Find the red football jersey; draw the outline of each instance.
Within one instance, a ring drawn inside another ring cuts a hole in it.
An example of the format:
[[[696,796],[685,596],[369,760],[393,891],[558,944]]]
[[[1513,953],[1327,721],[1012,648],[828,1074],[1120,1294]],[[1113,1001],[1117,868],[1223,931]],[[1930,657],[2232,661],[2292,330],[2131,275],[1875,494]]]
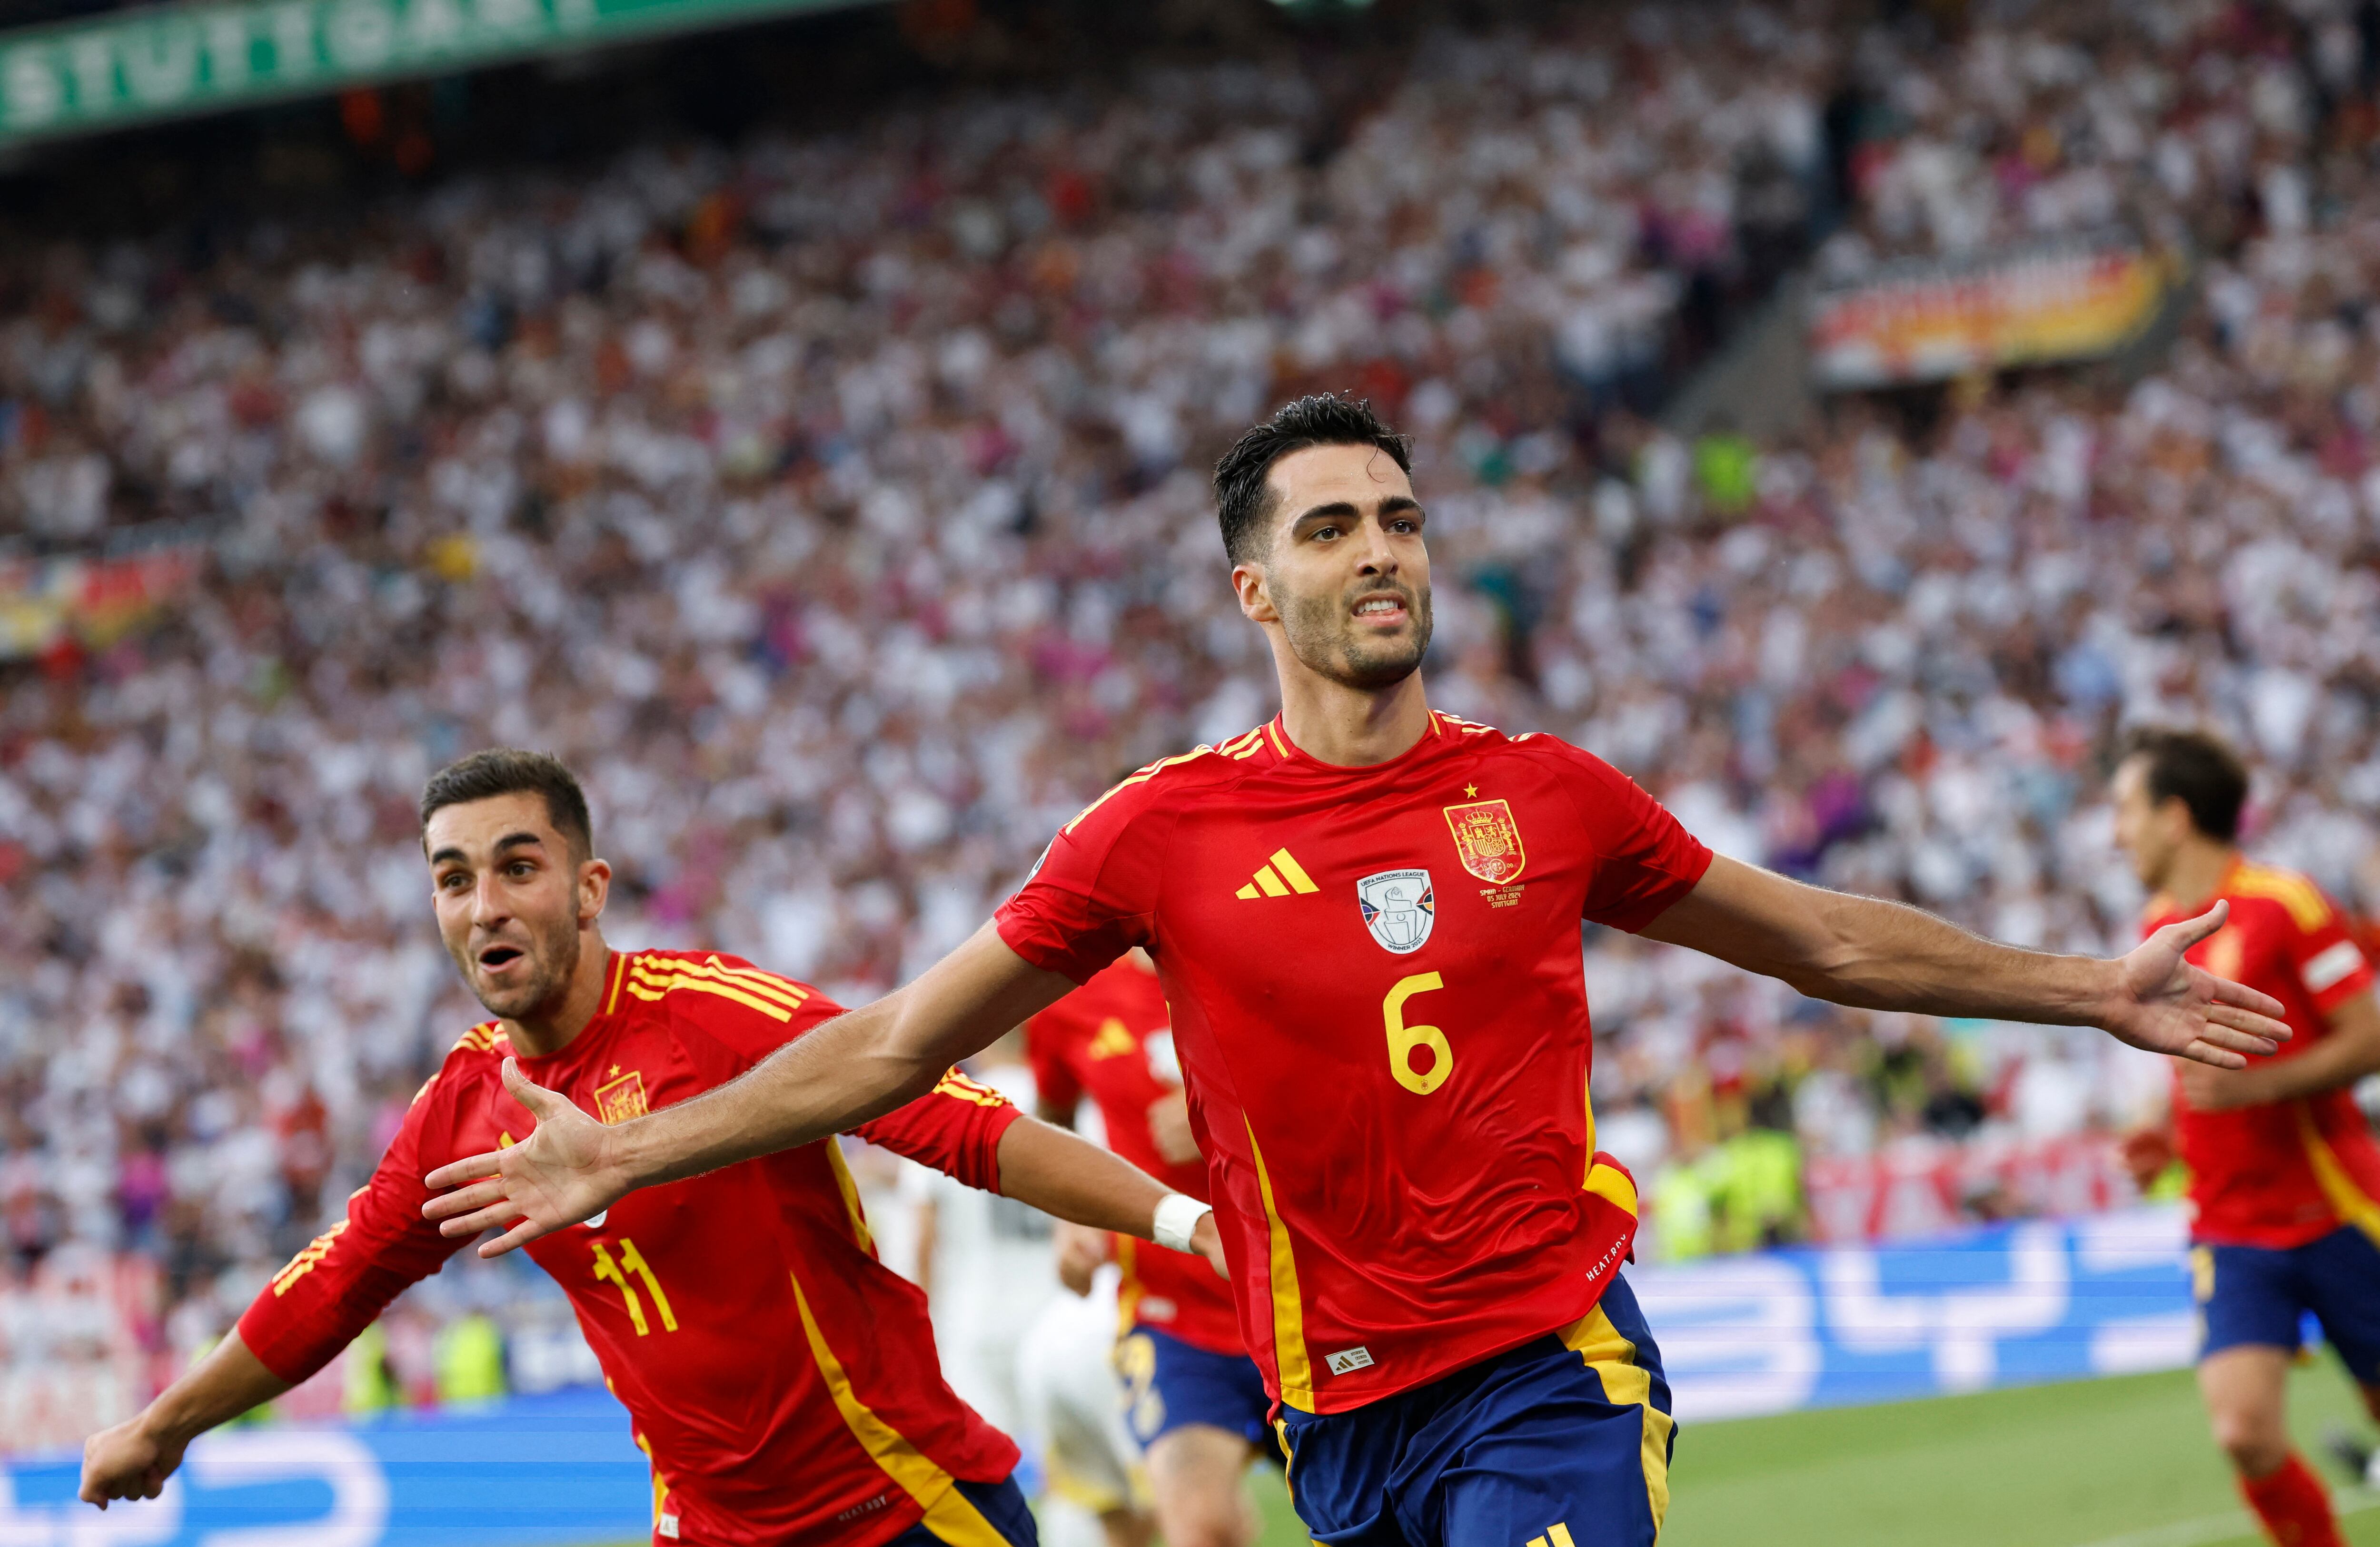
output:
[[[1547,735],[1513,736],[1439,714],[1408,753],[1369,768],[1327,767],[1292,745],[1280,722],[1141,769],[1067,825],[996,920],[1003,939],[1028,961],[1084,983],[1132,945],[1145,946],[1159,965],[1248,1346],[1276,1398],[1305,1412],[1339,1412],[1412,1387],[1576,1320],[1589,1311],[1629,1251],[1636,1225],[1633,1181],[1594,1147],[1581,920],[1641,929],[1701,878],[1710,853],[1645,793],[1601,761]]]
[[[561,1285],[654,1468],[657,1539],[681,1543],[772,1544],[794,1541],[866,1547],[954,1512],[973,1513],[952,1481],[998,1481],[1016,1466],[1018,1449],[950,1392],[940,1371],[923,1293],[880,1263],[838,1144],[830,1140],[631,1194],[593,1220],[539,1239],[526,1250]],[[500,1082],[509,1045],[493,1021],[468,1033],[419,1095],[373,1178],[349,1200],[346,1217],[311,1243],[261,1292],[239,1323],[247,1346],[279,1377],[296,1383],[319,1369],[407,1285],[435,1271],[460,1246],[422,1218],[423,1176],[443,1163],[516,1142],[535,1126]],[[603,1010],[559,1054],[519,1060],[525,1073],[610,1123],[682,1101],[734,1078],[839,1010],[820,993],[724,955],[649,952],[613,954]],[[997,1189],[997,1144],[1018,1110],[954,1071],[930,1094],[855,1131],[978,1187]]]
[[[1086,985],[1027,1021],[1026,1041],[1038,1095],[1056,1107],[1069,1109],[1086,1094],[1097,1105],[1113,1152],[1177,1190],[1204,1201],[1209,1198],[1205,1160],[1170,1163],[1159,1150],[1148,1117],[1153,1105],[1181,1096],[1182,1082],[1166,1002],[1158,976],[1128,959],[1109,966]],[[1245,1353],[1230,1287],[1201,1257],[1162,1250],[1142,1251],[1130,1237],[1115,1238],[1122,1277],[1120,1306],[1125,1325],[1146,1324],[1214,1353]]]
[[[2193,1111],[2176,1094],[2175,1122],[2179,1151],[2190,1172],[2194,1239],[2211,1243],[2285,1248],[2305,1244],[2350,1222],[2380,1236],[2380,1149],[2349,1090],[2341,1087],[2310,1098],[2211,1112]],[[2280,1001],[2294,1036],[2274,1057],[2283,1059],[2301,1055],[2329,1033],[2325,1015],[2374,984],[2373,971],[2332,901],[2302,876],[2240,861],[2228,871],[2217,895],[2232,904],[2226,927],[2192,949],[2188,957],[2207,970],[2270,995]],[[2148,933],[2188,916],[2160,897],[2149,905]]]

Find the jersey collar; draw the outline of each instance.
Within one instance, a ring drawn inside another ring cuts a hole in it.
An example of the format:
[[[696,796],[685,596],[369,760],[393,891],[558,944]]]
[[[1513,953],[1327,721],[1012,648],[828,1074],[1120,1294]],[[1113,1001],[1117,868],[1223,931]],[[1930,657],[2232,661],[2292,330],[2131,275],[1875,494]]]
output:
[[[1419,758],[1433,747],[1456,734],[1435,709],[1428,711],[1426,731],[1407,751],[1378,764],[1347,767],[1325,763],[1295,745],[1285,727],[1285,714],[1278,714],[1261,729],[1267,743],[1272,747],[1280,763],[1324,774],[1351,777],[1368,776],[1394,769]]]

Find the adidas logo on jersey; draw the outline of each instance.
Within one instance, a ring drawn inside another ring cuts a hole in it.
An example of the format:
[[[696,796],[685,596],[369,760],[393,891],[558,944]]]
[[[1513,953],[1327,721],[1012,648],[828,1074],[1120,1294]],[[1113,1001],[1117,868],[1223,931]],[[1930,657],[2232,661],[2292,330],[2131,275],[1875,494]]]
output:
[[[1238,888],[1234,895],[1239,900],[1254,900],[1261,897],[1277,898],[1293,894],[1311,894],[1319,890],[1318,887],[1284,848],[1272,853],[1266,864],[1257,869],[1251,882]]]

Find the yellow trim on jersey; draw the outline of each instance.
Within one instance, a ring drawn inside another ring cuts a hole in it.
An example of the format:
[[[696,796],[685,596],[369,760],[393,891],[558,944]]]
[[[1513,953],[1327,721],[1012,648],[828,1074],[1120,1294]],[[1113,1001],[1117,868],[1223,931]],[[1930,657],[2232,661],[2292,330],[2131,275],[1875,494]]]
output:
[[[1583,1082],[1583,1104],[1585,1161],[1583,1167],[1583,1187],[1591,1182],[1596,1164],[1594,1157],[1597,1152],[1597,1125],[1592,1103],[1590,1070]]]
[[[1215,750],[1220,754],[1241,761],[1252,755],[1263,747],[1265,737],[1265,727],[1260,726],[1220,744]]]
[[[1069,832],[1117,793],[1133,785],[1149,780],[1167,767],[1209,755],[1215,750],[1211,746],[1201,745],[1186,753],[1160,759],[1123,780],[1088,805],[1061,829],[1062,833]]]
[[[645,1435],[632,1431],[632,1439],[638,1448],[647,1456],[652,1482],[652,1523],[654,1530],[658,1532],[671,1489],[650,1443]]]
[[[1269,721],[1261,728],[1272,743],[1278,755],[1286,760],[1288,755],[1288,751],[1275,721]]]
[[[990,1107],[997,1107],[1008,1105],[1007,1098],[995,1089],[976,1082],[953,1065],[933,1088],[932,1093]]]
[[[809,994],[785,979],[753,969],[732,968],[715,960],[701,962],[662,958],[638,959],[632,964],[631,973],[647,982],[659,984],[675,976],[712,980],[767,999],[790,1010],[801,1008]]]
[[[1251,1124],[1246,1126],[1269,1236],[1269,1290],[1273,1312],[1275,1361],[1282,1401],[1308,1412],[1315,1411],[1312,1376],[1303,1327],[1302,1302],[1291,1239],[1277,1211],[1268,1172]]]
[[[468,1050],[487,1053],[496,1053],[498,1044],[506,1040],[500,1028],[500,1022],[491,1021],[469,1028],[449,1051]]]
[[[838,1139],[831,1136],[825,1143],[826,1154],[846,1213],[855,1241],[864,1251],[875,1256],[872,1233],[868,1226],[855,1179],[849,1171]]]
[[[1138,1305],[1145,1293],[1136,1271],[1135,1238],[1118,1234],[1113,1237],[1116,1259],[1120,1271],[1120,1289],[1118,1300],[1118,1337],[1122,1338],[1134,1328]]]
[[[1637,1190],[1627,1173],[1616,1166],[1606,1164],[1592,1164],[1584,1184],[1584,1191],[1607,1199],[1633,1217],[1641,1217]]]
[[[2311,1110],[2302,1100],[2293,1104],[2300,1134],[2313,1175],[2327,1202],[2345,1222],[2352,1225],[2380,1246],[2380,1202],[2364,1193],[2350,1177],[2315,1123]]]
[[[812,1357],[848,1430],[881,1469],[923,1509],[926,1528],[951,1547],[1012,1547],[1008,1541],[955,1486],[953,1479],[859,1399],[842,1365],[826,1342],[808,1302],[797,1275],[791,1275],[797,1310]]]
[[[1579,1353],[1601,1382],[1607,1400],[1617,1407],[1639,1406],[1643,1416],[1641,1456],[1654,1526],[1658,1535],[1670,1497],[1667,1476],[1669,1443],[1674,1420],[1650,1405],[1650,1372],[1635,1362],[1636,1347],[1621,1334],[1599,1304],[1585,1316],[1559,1334],[1565,1346]]]
[[[628,958],[626,953],[614,951],[613,955],[610,987],[607,993],[603,1014],[609,1014],[615,1012],[621,986],[625,977]]]
[[[707,975],[715,975],[731,982],[750,986],[754,991],[777,999],[797,1009],[806,1002],[813,991],[780,975],[749,966],[731,966],[713,955],[707,962],[699,964],[677,963],[681,970],[699,971]]]
[[[337,1238],[346,1230],[349,1222],[343,1218],[310,1242],[271,1281],[274,1296],[277,1299],[329,1254]]]
[[[2239,896],[2266,899],[2281,902],[2301,932],[2311,933],[2323,927],[2332,919],[2332,907],[2313,883],[2302,876],[2266,865],[2240,862],[2225,881],[2224,890]]]
[[[1583,1094],[1586,1156],[1582,1181],[1583,1190],[1606,1199],[1623,1210],[1633,1218],[1642,1218],[1638,1192],[1632,1179],[1625,1171],[1614,1166],[1597,1162],[1596,1158],[1597,1123],[1592,1105],[1590,1075]]]
[[[783,1023],[791,1021],[793,1011],[779,999],[766,997],[728,982],[718,981],[698,971],[675,971],[664,973],[638,963],[632,968],[632,976],[625,985],[629,993],[647,1001],[660,1001],[669,993],[683,990],[714,995],[735,1001]],[[694,964],[672,963],[684,969]]]

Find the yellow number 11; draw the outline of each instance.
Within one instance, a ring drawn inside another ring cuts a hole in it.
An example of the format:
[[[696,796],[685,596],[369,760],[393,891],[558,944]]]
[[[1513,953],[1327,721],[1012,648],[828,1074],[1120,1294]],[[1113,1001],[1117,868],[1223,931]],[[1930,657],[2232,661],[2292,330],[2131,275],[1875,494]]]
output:
[[[608,1280],[619,1286],[637,1335],[642,1337],[650,1331],[643,1305],[627,1275],[631,1273],[641,1278],[652,1299],[665,1332],[674,1332],[678,1326],[669,1301],[646,1261],[631,1240],[623,1237],[619,1242],[621,1256],[616,1263],[602,1240],[593,1241],[594,1276],[600,1281]]]

